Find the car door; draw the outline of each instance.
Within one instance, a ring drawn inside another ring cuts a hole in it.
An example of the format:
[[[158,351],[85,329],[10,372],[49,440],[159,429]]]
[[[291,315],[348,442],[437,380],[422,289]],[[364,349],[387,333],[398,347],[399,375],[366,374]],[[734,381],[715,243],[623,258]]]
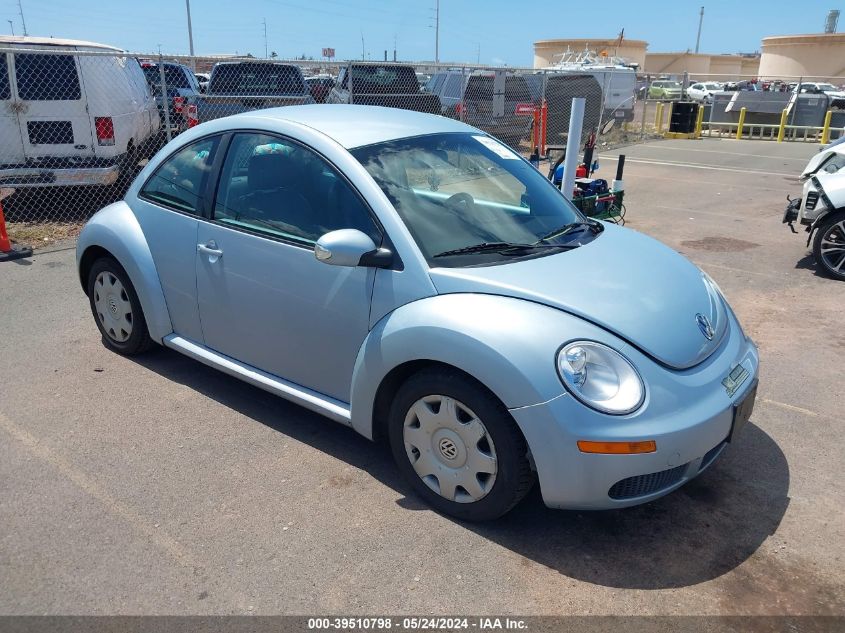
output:
[[[13,94],[8,67],[7,55],[0,52],[0,165],[18,165],[23,163],[25,159],[23,149],[23,145],[18,118],[16,104],[13,98]]]
[[[94,157],[94,144],[84,87],[81,81],[77,56],[70,52],[66,54],[16,53],[12,56],[17,96],[17,109],[25,157],[30,158],[61,157],[66,158]]]
[[[319,262],[314,255],[314,244],[321,235],[339,228],[356,228],[370,235],[378,246],[382,235],[363,200],[345,179],[321,156],[292,140],[260,133],[243,132],[233,135],[224,159],[210,222],[200,222],[196,265],[199,308],[205,345],[225,355],[289,381],[344,402],[349,402],[352,371],[358,351],[367,334],[375,269],[361,267],[338,267]]]
[[[132,202],[132,206],[150,249],[161,284],[174,332],[197,343],[203,340],[198,309],[196,286],[196,263],[198,216],[209,213],[211,176],[214,170],[220,136],[210,136],[190,144],[178,150],[161,163],[140,189],[137,199]]]

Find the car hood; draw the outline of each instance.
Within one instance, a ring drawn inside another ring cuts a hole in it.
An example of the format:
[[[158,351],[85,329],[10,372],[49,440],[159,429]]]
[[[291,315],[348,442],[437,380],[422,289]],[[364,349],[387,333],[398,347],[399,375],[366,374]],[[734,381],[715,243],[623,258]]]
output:
[[[716,349],[728,326],[727,310],[716,289],[689,260],[657,241],[629,229],[607,224],[604,232],[588,243],[570,251],[498,265],[463,268],[434,268],[429,271],[438,293],[480,293],[501,295],[542,303],[588,320],[621,337],[665,365],[678,369],[689,368],[703,361]],[[712,326],[712,341],[704,334],[697,315],[704,315]],[[561,344],[566,341],[567,333],[561,332]]]

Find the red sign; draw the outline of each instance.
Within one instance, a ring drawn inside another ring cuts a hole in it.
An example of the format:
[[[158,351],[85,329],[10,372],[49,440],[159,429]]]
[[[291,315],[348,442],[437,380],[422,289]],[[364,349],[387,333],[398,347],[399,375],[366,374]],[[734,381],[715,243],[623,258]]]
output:
[[[515,108],[514,114],[516,115],[529,116],[533,114],[534,110],[534,105],[531,103],[518,103]]]
[[[334,58],[335,56],[335,49],[333,48],[323,48],[322,51],[322,56],[325,57],[330,58]]]

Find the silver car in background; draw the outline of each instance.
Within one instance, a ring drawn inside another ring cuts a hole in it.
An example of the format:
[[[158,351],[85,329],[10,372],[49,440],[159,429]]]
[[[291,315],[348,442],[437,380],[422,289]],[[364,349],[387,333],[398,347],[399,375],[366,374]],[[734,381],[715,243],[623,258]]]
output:
[[[368,439],[387,439],[399,469],[421,496],[437,510],[466,520],[494,519],[513,508],[538,478],[545,504],[559,508],[618,508],[653,500],[707,469],[750,417],[757,387],[758,353],[714,282],[681,255],[638,232],[586,219],[527,161],[493,138],[459,121],[397,109],[323,105],[290,107],[246,113],[200,125],[176,138],[145,167],[123,200],[99,211],[82,230],[77,253],[80,279],[106,346],[122,354],[140,353],[156,342],[352,427]]]

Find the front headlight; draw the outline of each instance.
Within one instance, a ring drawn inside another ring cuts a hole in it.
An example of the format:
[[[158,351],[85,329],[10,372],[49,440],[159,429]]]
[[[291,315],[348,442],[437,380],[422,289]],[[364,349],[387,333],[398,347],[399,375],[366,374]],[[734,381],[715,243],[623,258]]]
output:
[[[643,403],[645,391],[643,382],[633,365],[618,352],[602,344],[590,341],[576,341],[566,345],[558,352],[557,365],[560,378],[569,391],[584,404],[601,412],[616,415],[623,415],[635,411]]]

